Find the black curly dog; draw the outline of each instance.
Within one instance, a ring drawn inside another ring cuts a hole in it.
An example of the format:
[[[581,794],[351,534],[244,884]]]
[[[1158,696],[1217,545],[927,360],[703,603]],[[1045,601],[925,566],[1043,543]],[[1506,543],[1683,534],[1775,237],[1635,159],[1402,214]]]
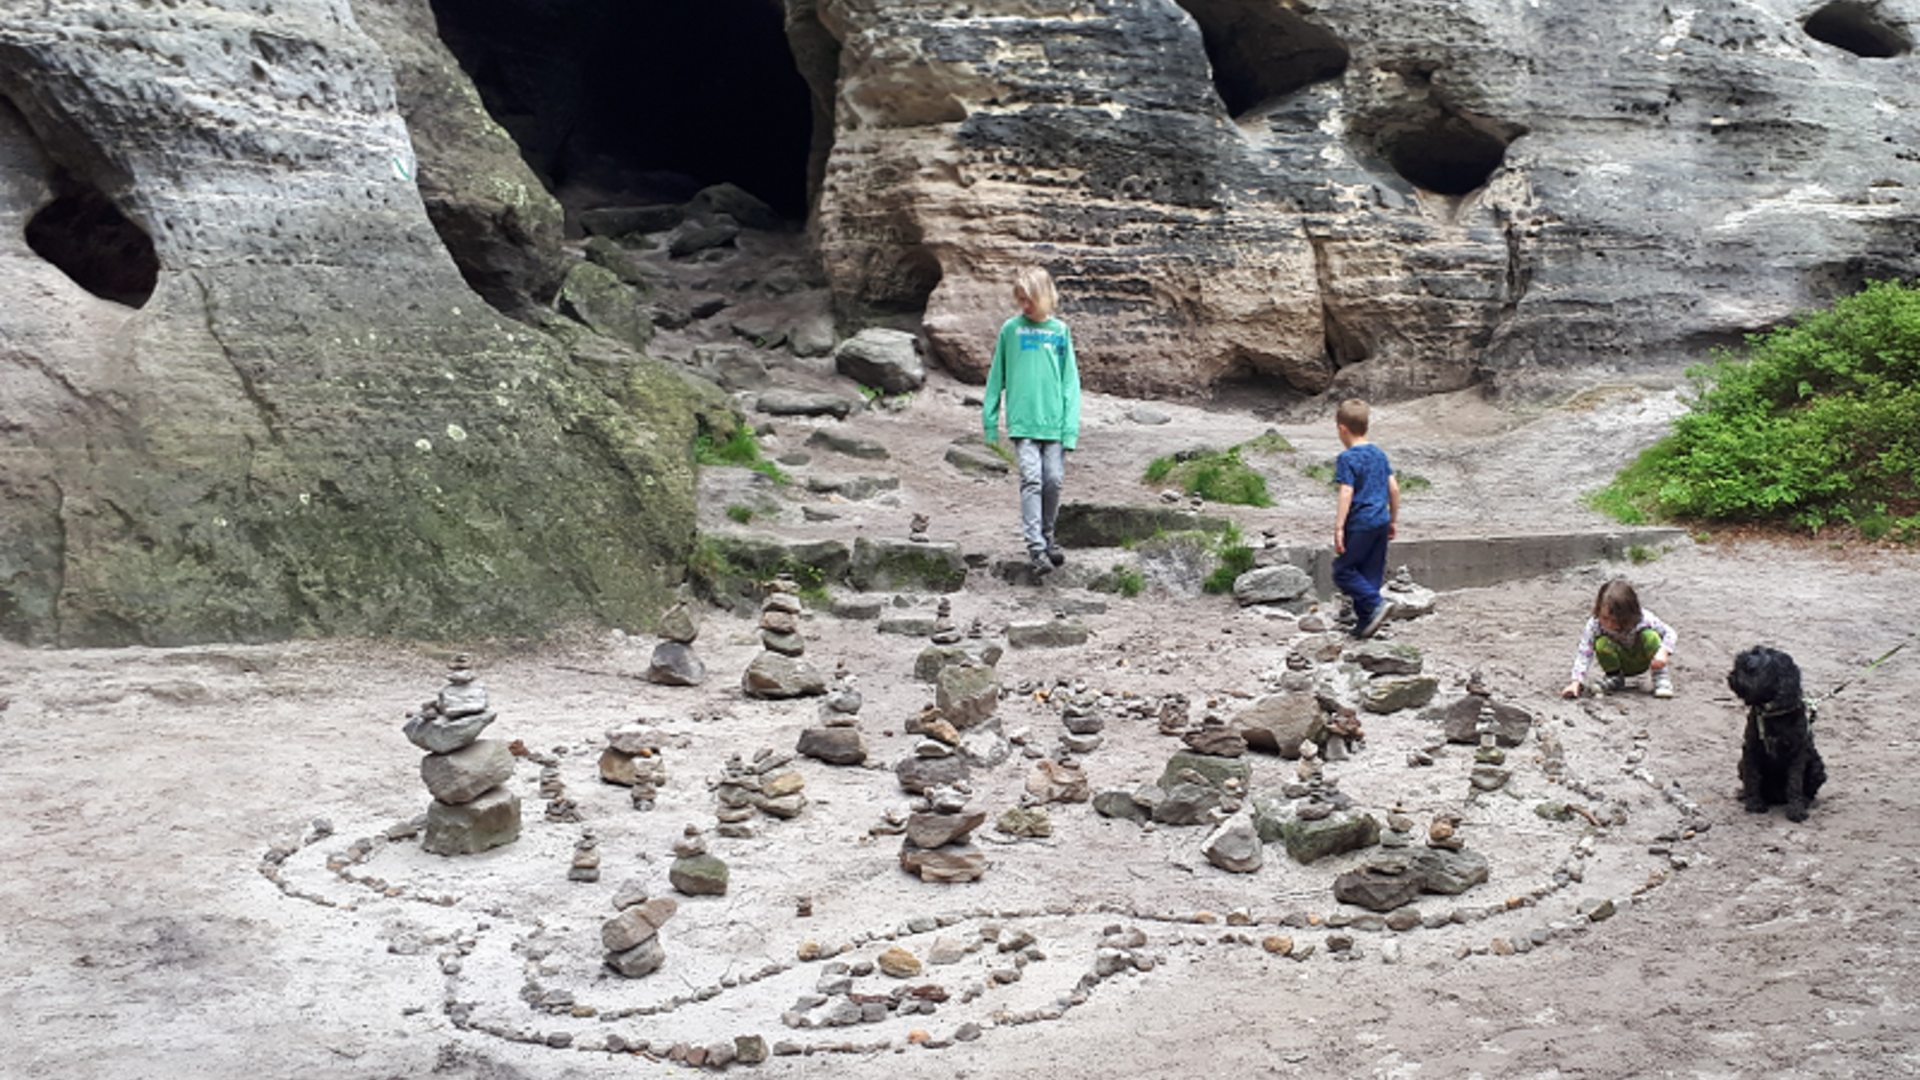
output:
[[[1759,645],[1737,655],[1726,679],[1730,688],[1749,707],[1739,768],[1745,810],[1764,814],[1772,804],[1786,803],[1788,819],[1797,823],[1807,819],[1809,806],[1827,777],[1824,763],[1815,747],[1813,734],[1814,708],[1803,696],[1799,669],[1788,653]]]

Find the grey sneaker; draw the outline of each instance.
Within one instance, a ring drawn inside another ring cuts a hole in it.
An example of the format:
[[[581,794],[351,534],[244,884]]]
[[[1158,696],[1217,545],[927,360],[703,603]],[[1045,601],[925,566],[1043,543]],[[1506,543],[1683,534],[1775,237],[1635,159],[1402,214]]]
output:
[[[1601,689],[1609,693],[1617,693],[1625,690],[1626,680],[1624,676],[1612,674],[1607,674],[1601,679],[1600,684]]]
[[[1058,544],[1048,546],[1045,556],[1052,566],[1057,567],[1064,565],[1067,560],[1064,550]]]
[[[1037,577],[1043,577],[1053,572],[1054,566],[1045,552],[1036,552],[1031,555],[1030,562],[1030,568]]]
[[[1664,668],[1654,672],[1651,677],[1651,691],[1653,697],[1665,699],[1674,697],[1674,692],[1670,672]]]
[[[1384,624],[1390,616],[1395,605],[1392,601],[1382,599],[1367,622],[1356,630],[1356,636],[1362,639],[1372,638]]]

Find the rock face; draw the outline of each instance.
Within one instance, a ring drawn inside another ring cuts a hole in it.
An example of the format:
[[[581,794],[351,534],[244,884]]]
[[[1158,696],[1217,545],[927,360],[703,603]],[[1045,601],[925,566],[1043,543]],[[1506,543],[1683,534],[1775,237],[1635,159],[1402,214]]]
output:
[[[1919,90],[1904,59],[1917,33],[1904,9],[1858,3],[1710,0],[1681,9],[1647,0],[1605,5],[1514,5],[1487,0],[1411,7],[1382,0],[1328,0],[1306,7],[1228,0],[1122,0],[1072,12],[1027,0],[987,0],[959,19],[936,5],[787,0],[789,35],[833,143],[816,142],[818,210],[813,225],[836,298],[845,309],[925,307],[932,357],[964,376],[983,378],[1015,265],[1038,260],[1059,279],[1087,385],[1110,391],[1196,393],[1226,376],[1266,375],[1311,392],[1338,382],[1368,392],[1417,393],[1543,365],[1671,359],[1764,325],[1872,277],[1911,275],[1920,265],[1908,238],[1920,213]]]
[[[502,174],[457,157],[415,160],[441,143],[409,137],[395,71],[418,72],[421,54],[382,48],[345,3],[295,0],[272,6],[221,0],[178,10],[79,0],[10,12],[0,33],[0,317],[0,634],[23,641],[86,645],[268,639],[300,633],[457,637],[533,631],[579,617],[645,625],[663,608],[692,544],[692,394],[675,373],[577,333],[571,345],[501,318],[468,287],[427,211],[447,188],[486,187]],[[425,0],[359,5],[383,35],[425,25]],[[537,297],[551,283],[536,266],[506,273],[505,294]],[[447,107],[410,82],[405,100],[428,111]],[[532,196],[522,226],[545,234]]]

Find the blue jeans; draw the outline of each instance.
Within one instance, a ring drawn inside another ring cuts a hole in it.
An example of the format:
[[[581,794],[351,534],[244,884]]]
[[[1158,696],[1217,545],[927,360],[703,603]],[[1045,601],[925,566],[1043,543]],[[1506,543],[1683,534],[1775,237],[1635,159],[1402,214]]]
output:
[[[1358,625],[1364,628],[1381,602],[1379,591],[1384,581],[1390,526],[1385,524],[1372,528],[1347,530],[1345,534],[1345,552],[1337,556],[1333,563],[1332,574],[1335,585],[1351,598]]]
[[[1064,452],[1061,442],[1016,438],[1014,442],[1016,461],[1020,477],[1020,495],[1023,538],[1030,555],[1042,554],[1054,546],[1054,535],[1064,474]]]

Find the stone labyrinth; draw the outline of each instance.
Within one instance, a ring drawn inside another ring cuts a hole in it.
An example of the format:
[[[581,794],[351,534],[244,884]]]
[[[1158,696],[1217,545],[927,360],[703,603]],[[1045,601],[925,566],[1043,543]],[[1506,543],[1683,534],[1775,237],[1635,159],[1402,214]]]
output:
[[[1345,962],[1442,966],[1482,955],[1518,965],[1570,935],[1622,932],[1613,918],[1687,865],[1709,826],[1688,794],[1647,770],[1648,739],[1614,699],[1584,699],[1536,716],[1501,700],[1478,676],[1390,639],[1355,642],[1309,599],[1266,609],[1286,641],[1272,670],[1248,673],[1245,694],[1200,698],[1139,688],[1168,686],[1171,665],[1081,658],[1058,678],[1001,678],[1001,668],[1035,670],[1087,638],[1078,618],[962,629],[943,600],[926,643],[902,639],[897,679],[924,682],[930,704],[907,719],[867,717],[855,678],[809,660],[799,597],[776,581],[758,618],[763,650],[714,716],[582,719],[580,741],[541,749],[523,745],[464,656],[405,728],[424,758],[429,812],[406,822],[323,820],[267,849],[258,869],[292,902],[339,914],[338,933],[352,947],[433,958],[441,976],[408,1011],[436,1011],[461,1030],[568,1053],[639,1054],[715,1070],[783,1055],[977,1049],[1008,1025],[1074,1022],[1076,1008],[1099,996],[1147,993],[1162,969],[1199,970],[1233,955],[1283,978],[1334,977]],[[683,608],[662,624],[669,667],[705,678],[692,651],[700,628]],[[1404,617],[1430,613],[1435,597],[1402,578],[1397,587]]]

